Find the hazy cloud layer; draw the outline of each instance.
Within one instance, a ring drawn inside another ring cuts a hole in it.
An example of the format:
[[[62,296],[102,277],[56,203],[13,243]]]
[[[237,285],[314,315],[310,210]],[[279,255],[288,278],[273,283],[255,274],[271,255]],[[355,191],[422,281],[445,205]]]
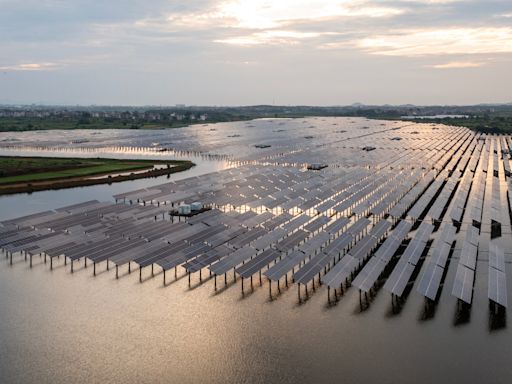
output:
[[[512,50],[512,5],[511,1],[415,0],[374,1],[282,0],[266,1],[244,0],[175,2],[157,0],[150,3],[139,0],[111,1],[107,2],[78,0],[0,0],[0,102],[21,102],[121,104],[249,104],[264,103],[291,104],[346,104],[358,101],[368,103],[465,103],[510,101]]]

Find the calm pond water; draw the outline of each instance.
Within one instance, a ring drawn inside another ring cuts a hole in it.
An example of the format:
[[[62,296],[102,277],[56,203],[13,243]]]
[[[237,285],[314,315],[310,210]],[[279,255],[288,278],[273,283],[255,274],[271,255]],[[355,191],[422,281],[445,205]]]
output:
[[[37,258],[32,269],[18,256],[12,266],[1,256],[0,261],[0,382],[5,383],[264,383],[303,383],[332,382],[357,383],[509,383],[512,376],[511,354],[512,334],[506,324],[491,328],[488,308],[486,263],[479,266],[472,309],[468,321],[455,322],[456,300],[450,294],[456,268],[450,268],[438,307],[426,317],[424,301],[413,289],[398,312],[392,311],[391,297],[380,289],[367,310],[361,311],[358,291],[350,288],[336,306],[327,306],[326,288],[319,288],[304,304],[298,305],[296,285],[269,301],[267,282],[242,296],[239,282],[215,294],[213,280],[200,283],[195,275],[190,286],[181,269],[176,281],[163,288],[161,273],[152,278],[149,271],[144,272],[144,282],[140,284],[136,273],[130,275],[123,269],[123,276],[117,281],[113,272],[103,271],[93,278],[92,268],[76,269],[72,275],[60,259],[53,271]],[[0,220],[92,199],[110,200],[113,194],[165,182],[165,177],[124,183],[0,197]],[[186,177],[223,168],[227,164],[219,162],[203,162],[193,169],[170,178]]]

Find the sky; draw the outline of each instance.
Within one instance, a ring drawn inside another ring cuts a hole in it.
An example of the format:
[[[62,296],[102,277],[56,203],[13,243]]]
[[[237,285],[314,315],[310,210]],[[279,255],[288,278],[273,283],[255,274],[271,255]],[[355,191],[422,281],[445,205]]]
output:
[[[287,105],[346,105],[358,102],[366,104],[464,104],[512,102],[512,1],[432,0],[347,0],[337,1],[315,0],[188,0],[184,1],[144,0],[0,0],[0,103],[31,103],[80,105],[247,105],[264,104]]]

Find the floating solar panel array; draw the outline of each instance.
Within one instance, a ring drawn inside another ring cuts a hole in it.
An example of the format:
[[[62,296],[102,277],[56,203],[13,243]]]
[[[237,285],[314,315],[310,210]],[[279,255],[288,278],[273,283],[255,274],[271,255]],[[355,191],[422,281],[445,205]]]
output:
[[[0,246],[10,258],[19,252],[32,262],[33,255],[42,255],[51,261],[59,256],[72,265],[80,260],[93,262],[95,272],[98,263],[115,266],[117,277],[119,266],[138,267],[141,280],[143,268],[158,266],[163,272],[165,285],[166,271],[183,268],[189,275],[206,271],[216,279],[223,275],[225,283],[229,272],[241,280],[265,277],[269,285],[284,279],[300,286],[323,284],[336,291],[353,287],[365,293],[378,290],[381,286],[395,297],[405,297],[415,284],[417,293],[434,303],[442,293],[448,269],[453,267],[455,275],[450,292],[459,302],[471,304],[477,274],[481,263],[488,263],[488,299],[501,307],[507,307],[507,267],[510,254],[506,250],[512,235],[510,222],[511,186],[509,137],[476,134],[466,129],[436,125],[332,118],[312,118],[289,120],[265,120],[219,125],[212,131],[203,126],[148,134],[151,140],[167,143],[160,146],[173,153],[199,153],[204,156],[225,156],[233,161],[233,168],[115,195],[115,203],[93,201],[2,222],[0,226]],[[175,215],[179,204],[200,202],[204,209],[197,214],[185,217]],[[138,133],[128,133],[120,140],[145,148],[148,139]],[[328,165],[321,170],[308,170],[305,165],[314,163]],[[92,151],[100,142],[92,138],[85,147]],[[60,145],[56,137],[52,143],[54,149]]]

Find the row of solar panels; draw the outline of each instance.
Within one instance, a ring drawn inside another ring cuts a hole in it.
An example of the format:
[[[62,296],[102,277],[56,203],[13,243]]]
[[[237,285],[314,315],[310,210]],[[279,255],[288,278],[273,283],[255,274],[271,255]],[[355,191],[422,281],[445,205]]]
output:
[[[296,282],[305,284],[322,271],[329,269],[322,279],[329,286],[336,287],[361,266],[365,265],[353,283],[365,292],[371,288],[411,230],[413,223],[402,219],[395,228],[394,222],[383,219],[373,224],[365,217],[354,219],[339,217],[334,220],[325,216],[313,217],[304,213],[294,216],[287,213],[275,216],[269,211],[263,214],[208,211],[189,220],[188,224],[153,220],[161,213],[165,218],[165,210],[157,206],[146,207],[91,202],[3,223],[5,227],[0,229],[0,246],[7,245],[9,250],[68,252],[72,259],[87,257],[94,261],[110,260],[118,264],[135,261],[141,266],[157,263],[164,269],[186,264],[191,270],[210,265],[213,273],[221,274],[233,268],[243,277],[250,276],[278,259],[269,275],[275,278],[288,267],[300,266],[294,277]],[[290,184],[288,196],[305,197],[309,208],[325,206],[326,201],[346,204],[352,213],[363,201],[368,209],[390,195],[395,199],[389,202],[389,210],[400,206],[399,214],[391,216],[399,220],[406,211],[410,219],[422,218],[431,202],[439,220],[455,189],[454,203],[466,217],[481,224],[484,201],[496,210],[501,202],[501,190],[495,172],[499,175],[501,166],[493,149],[501,147],[490,140],[481,145],[474,140],[465,146],[446,145],[451,149],[463,148],[473,151],[473,157],[457,154],[428,155],[445,165],[441,170],[415,171],[397,194],[392,172],[383,170],[372,179],[366,171],[356,169],[338,173],[354,183],[348,186],[336,179],[336,173],[325,178],[314,175],[299,182],[302,172],[269,172],[271,177],[281,174]],[[434,230],[433,225],[424,221],[418,226],[383,288],[400,297],[414,272]],[[464,301],[470,302],[478,252],[478,227],[467,225],[465,238],[462,243],[453,294]],[[426,297],[436,297],[440,282],[453,241],[449,242],[450,226],[445,225],[433,248],[434,261],[427,264],[420,286]],[[280,194],[283,189],[271,188],[267,176],[254,173],[247,177],[234,173],[227,178],[231,193],[244,197],[258,188]],[[489,272],[489,294],[503,305],[505,270],[493,267]],[[325,229],[336,224],[343,232],[325,235]],[[281,224],[265,226],[280,217],[286,218]],[[458,188],[456,168],[464,172]],[[381,240],[389,230],[390,234],[381,245]],[[157,239],[165,239],[166,243],[153,243]],[[502,265],[500,257],[494,265]],[[467,167],[459,167],[465,161]],[[475,156],[479,159],[472,165]]]

